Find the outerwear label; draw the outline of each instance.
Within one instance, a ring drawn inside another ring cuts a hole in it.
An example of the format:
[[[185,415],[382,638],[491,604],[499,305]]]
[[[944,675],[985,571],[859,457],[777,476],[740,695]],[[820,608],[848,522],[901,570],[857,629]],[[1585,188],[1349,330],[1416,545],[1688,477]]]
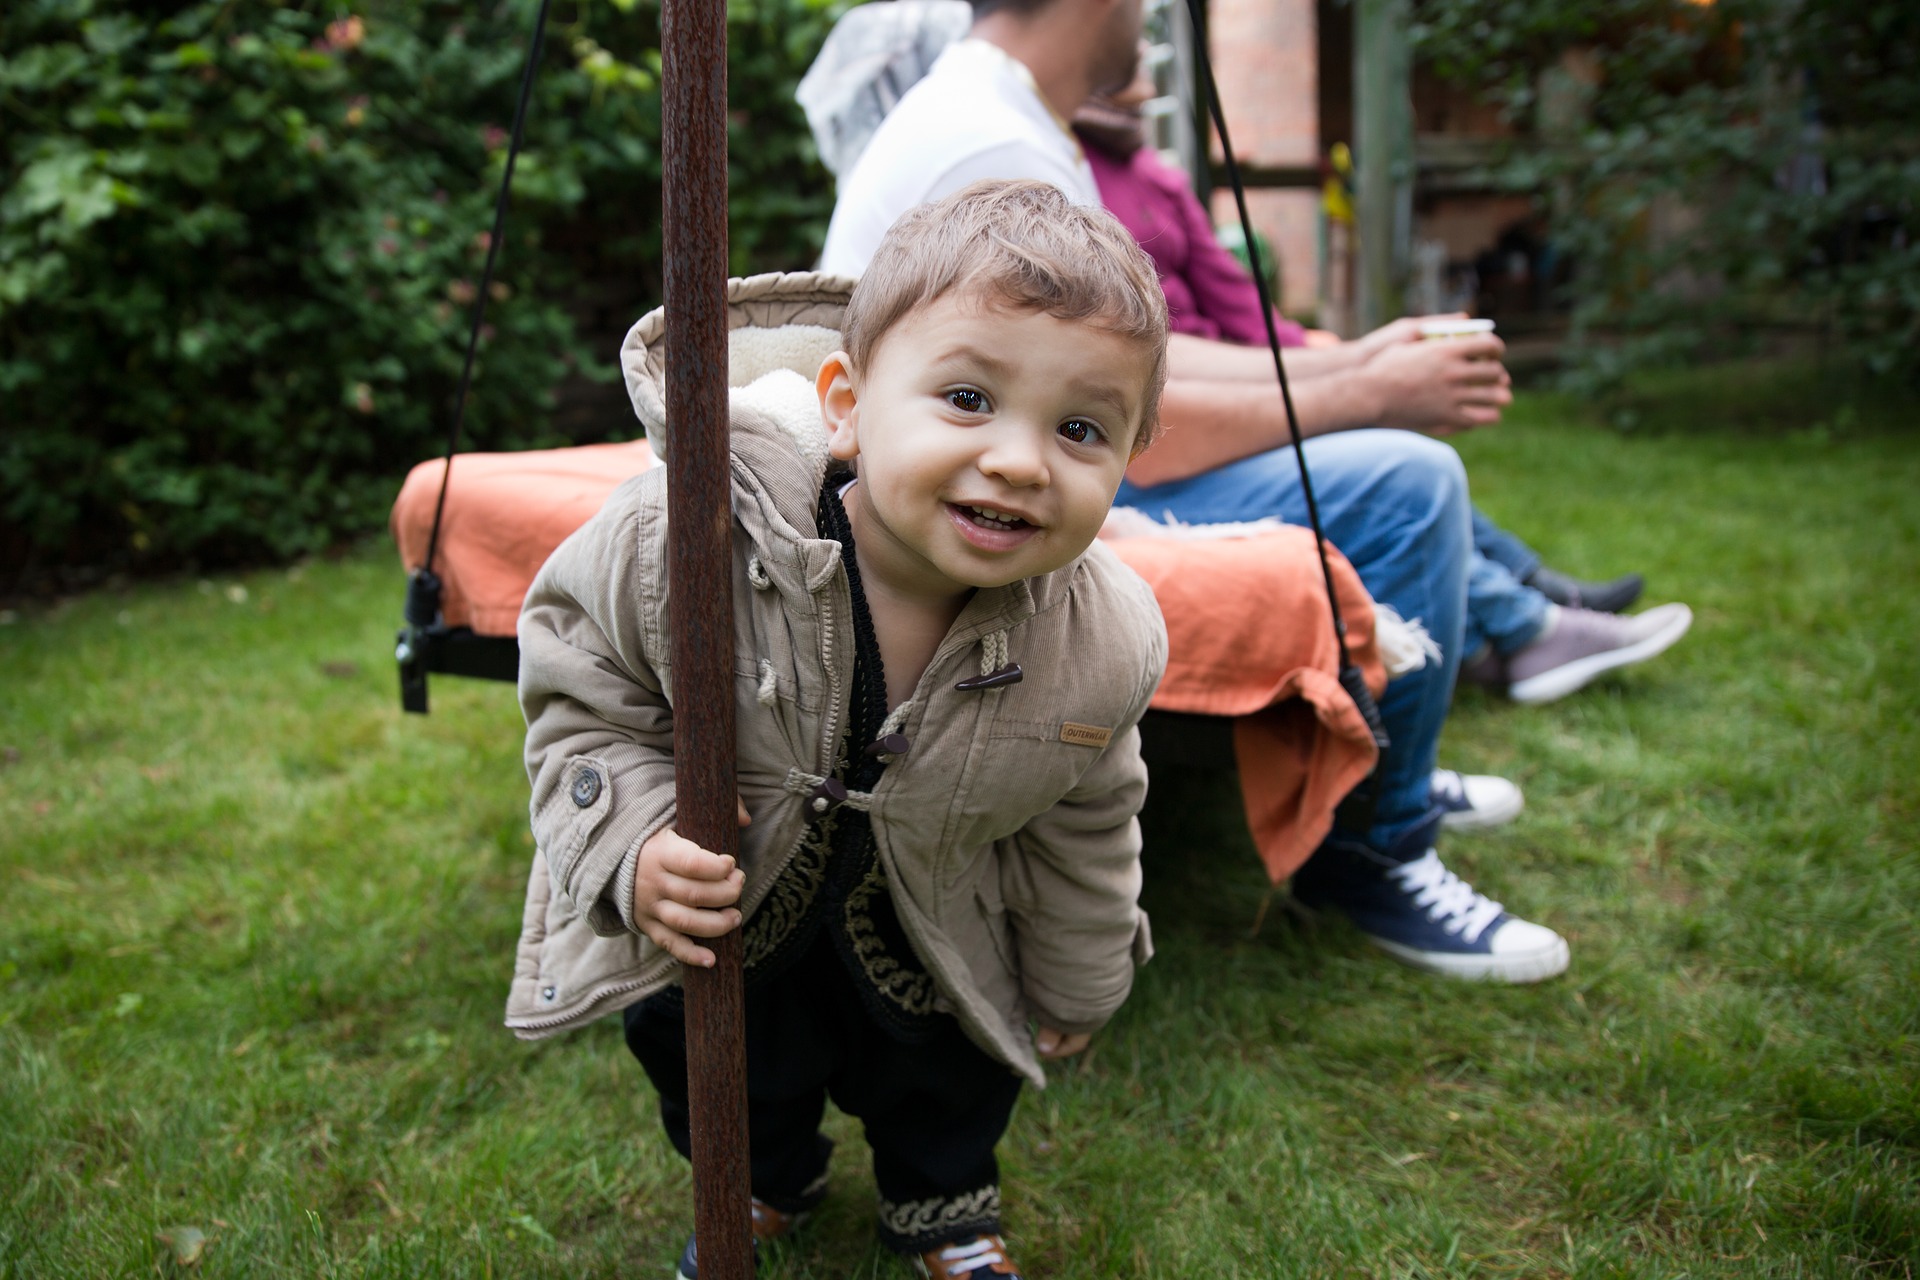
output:
[[[1066,743],[1104,749],[1109,744],[1113,732],[1112,728],[1095,726],[1071,722],[1062,722],[1060,740]]]

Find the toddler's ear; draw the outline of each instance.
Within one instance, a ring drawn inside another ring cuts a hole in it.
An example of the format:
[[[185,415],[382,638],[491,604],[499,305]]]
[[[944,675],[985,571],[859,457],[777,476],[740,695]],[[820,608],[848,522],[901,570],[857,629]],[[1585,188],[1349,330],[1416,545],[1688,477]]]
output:
[[[828,434],[829,453],[840,461],[853,461],[858,455],[857,421],[858,417],[857,394],[849,357],[843,352],[836,351],[825,358],[817,375],[816,386],[823,421]]]

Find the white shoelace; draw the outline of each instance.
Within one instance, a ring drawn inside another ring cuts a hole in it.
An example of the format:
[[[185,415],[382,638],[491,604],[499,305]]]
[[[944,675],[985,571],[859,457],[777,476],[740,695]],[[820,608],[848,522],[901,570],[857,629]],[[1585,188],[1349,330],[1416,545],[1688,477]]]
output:
[[[979,1236],[970,1241],[949,1246],[941,1250],[938,1255],[950,1275],[960,1273],[954,1264],[966,1263],[965,1270],[969,1274],[980,1269],[1005,1261],[996,1240],[989,1236]]]
[[[1415,906],[1426,909],[1429,920],[1441,923],[1446,930],[1471,945],[1504,912],[1503,905],[1479,893],[1444,866],[1435,851],[1430,850],[1421,858],[1395,868],[1390,873],[1412,894]]]

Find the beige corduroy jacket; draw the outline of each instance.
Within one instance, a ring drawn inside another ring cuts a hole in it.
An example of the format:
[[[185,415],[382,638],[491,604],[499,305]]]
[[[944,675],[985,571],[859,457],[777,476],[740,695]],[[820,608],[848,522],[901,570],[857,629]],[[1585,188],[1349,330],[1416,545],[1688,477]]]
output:
[[[1147,788],[1135,729],[1165,666],[1166,632],[1148,587],[1098,543],[1073,564],[1043,577],[978,591],[943,641],[898,723],[910,743],[873,792],[849,800],[867,806],[899,919],[949,1010],[980,1047],[1039,1085],[1045,1080],[1031,1043],[1030,1019],[1070,1032],[1096,1030],[1118,1009],[1152,946],[1138,901],[1140,840],[1136,818]],[[632,887],[640,844],[675,818],[665,468],[629,480],[549,559],[530,589],[519,624],[520,682],[536,846],[506,1023],[525,1038],[557,1034],[677,982],[679,964],[632,928]],[[739,790],[753,821],[741,834],[745,913],[755,912],[799,845],[813,787],[830,771],[849,712],[854,655],[850,589],[838,542],[818,536],[814,513],[828,458],[811,379],[822,356],[836,348],[848,281],[802,274],[730,282],[735,685]],[[660,312],[634,326],[622,351],[630,391],[657,450],[666,448]],[[1012,661],[1022,669],[1020,682],[967,691],[955,685]]]

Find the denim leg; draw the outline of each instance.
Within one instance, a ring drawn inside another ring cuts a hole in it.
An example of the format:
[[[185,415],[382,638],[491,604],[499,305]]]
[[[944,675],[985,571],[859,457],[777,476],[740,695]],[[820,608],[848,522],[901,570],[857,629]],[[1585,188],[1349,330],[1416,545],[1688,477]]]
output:
[[[1510,654],[1535,640],[1546,622],[1548,601],[1537,589],[1526,585],[1505,564],[1476,551],[1468,577],[1466,622],[1462,647],[1463,656],[1471,657],[1489,642],[1499,654]]]
[[[1514,534],[1498,526],[1476,506],[1471,509],[1474,546],[1480,555],[1508,569],[1514,577],[1524,582],[1542,563],[1541,556]]]
[[[1372,596],[1424,625],[1443,650],[1442,660],[1390,683],[1380,706],[1392,743],[1381,778],[1374,824],[1363,836],[1368,844],[1383,851],[1430,818],[1429,783],[1461,653],[1468,572],[1473,553],[1470,507],[1464,466],[1451,446],[1414,433],[1387,429],[1361,429],[1315,437],[1305,446],[1323,526],[1329,540],[1347,556]],[[1309,523],[1298,470],[1291,448],[1251,457],[1190,479],[1147,488],[1124,483],[1116,501],[1160,518],[1168,512],[1189,523],[1239,521],[1274,515],[1296,526]]]

